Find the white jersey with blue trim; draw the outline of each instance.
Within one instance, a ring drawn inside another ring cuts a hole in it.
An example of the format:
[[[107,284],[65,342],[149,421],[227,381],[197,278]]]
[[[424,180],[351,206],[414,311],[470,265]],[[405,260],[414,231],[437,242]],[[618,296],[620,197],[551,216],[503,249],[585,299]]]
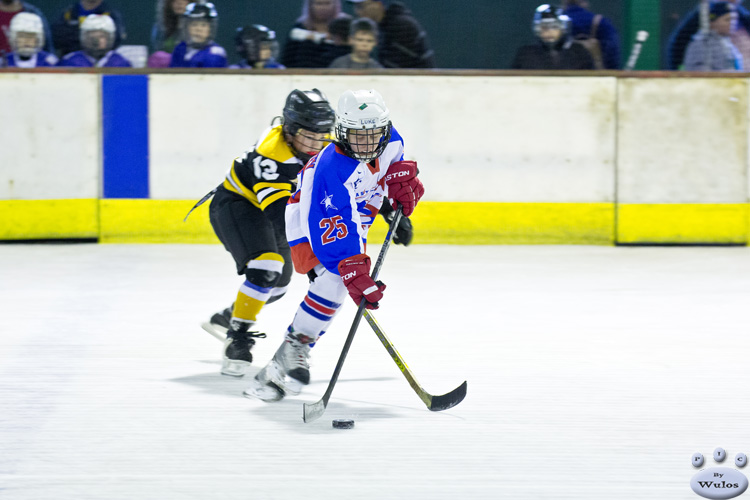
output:
[[[390,141],[378,159],[368,164],[349,157],[336,144],[330,144],[311,160],[299,174],[296,193],[289,199],[285,215],[287,238],[292,249],[297,272],[308,272],[306,268],[300,269],[299,262],[316,259],[330,271],[337,274],[340,260],[365,252],[367,233],[382,205],[387,189],[384,178],[391,164],[403,160],[403,140],[396,130],[392,129]],[[315,255],[301,255],[308,252]]]

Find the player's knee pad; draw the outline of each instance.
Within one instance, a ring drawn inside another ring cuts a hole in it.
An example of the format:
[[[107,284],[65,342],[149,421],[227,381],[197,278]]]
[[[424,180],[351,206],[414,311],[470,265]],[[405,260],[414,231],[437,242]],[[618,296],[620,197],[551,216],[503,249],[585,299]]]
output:
[[[273,288],[278,282],[282,275],[284,260],[280,255],[273,253],[266,253],[252,260],[248,263],[244,273],[247,280],[252,284],[260,288],[267,289]]]

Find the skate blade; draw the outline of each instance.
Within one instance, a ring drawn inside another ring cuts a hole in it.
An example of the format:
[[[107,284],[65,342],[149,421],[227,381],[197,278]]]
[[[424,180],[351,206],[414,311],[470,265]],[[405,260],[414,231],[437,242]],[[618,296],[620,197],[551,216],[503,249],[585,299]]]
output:
[[[279,401],[285,397],[285,393],[282,389],[272,382],[269,382],[264,384],[256,380],[255,380],[253,385],[243,392],[244,397],[259,399],[265,402],[275,402]]]
[[[230,360],[224,357],[222,365],[221,374],[224,375],[236,377],[242,377],[246,374],[246,370],[250,365],[250,363],[243,361]]]
[[[295,396],[300,394],[303,384],[297,380],[288,376],[278,364],[272,360],[273,361],[257,374],[255,379],[262,383],[270,383],[277,387],[287,395]]]
[[[209,322],[201,323],[201,327],[207,332],[222,342],[226,340],[227,329],[217,325],[215,325]]]

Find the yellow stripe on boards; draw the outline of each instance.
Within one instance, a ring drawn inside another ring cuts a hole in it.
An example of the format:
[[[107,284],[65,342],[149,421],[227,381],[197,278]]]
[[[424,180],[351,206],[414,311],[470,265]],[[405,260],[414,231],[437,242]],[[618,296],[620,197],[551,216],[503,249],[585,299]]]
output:
[[[625,204],[618,206],[617,227],[617,243],[697,244],[746,244],[748,240],[748,204]]]
[[[160,200],[138,199],[103,199],[101,203],[101,233],[100,242],[105,243],[219,243],[209,223],[208,212],[209,202],[194,210],[186,222],[182,220],[194,205],[197,200]]]
[[[451,244],[474,245],[497,244],[583,244],[612,245],[614,238],[614,204],[608,203],[502,203],[420,202],[411,218],[414,228],[414,244]],[[385,238],[387,227],[382,217],[378,216],[368,236],[369,243],[378,244]]]
[[[462,203],[425,201],[420,203],[412,217],[415,229],[414,244],[614,244],[616,228],[619,243],[688,244],[692,243],[745,244],[750,237],[750,209],[747,204],[679,204],[623,205],[618,208],[615,222],[615,205],[608,203]],[[218,243],[208,220],[208,202],[195,210],[184,223],[184,217],[197,200],[102,199],[76,200],[0,200],[0,239],[13,240],[55,238],[99,238],[102,243]],[[379,215],[367,238],[371,244],[380,244],[388,227]]]
[[[9,240],[40,239],[91,238],[97,238],[99,233],[99,199],[55,199],[53,200],[0,200],[0,239]]]

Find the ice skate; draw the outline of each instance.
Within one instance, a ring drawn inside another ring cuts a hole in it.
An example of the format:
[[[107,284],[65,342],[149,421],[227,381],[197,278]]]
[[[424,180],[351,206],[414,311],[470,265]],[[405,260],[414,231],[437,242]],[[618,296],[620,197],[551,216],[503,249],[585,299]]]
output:
[[[253,378],[250,386],[243,393],[244,397],[259,399],[265,402],[277,402],[284,398],[286,394],[283,389],[282,389],[271,381],[263,381],[263,377],[258,377],[260,373]]]
[[[298,395],[304,386],[309,384],[310,379],[309,368],[310,344],[315,340],[302,334],[294,332],[288,332],[283,343],[276,352],[273,358],[255,377],[258,385],[266,387],[270,384],[276,387],[285,395]]]
[[[232,307],[229,307],[220,312],[215,313],[208,322],[202,323],[201,327],[206,331],[218,339],[222,341],[226,340],[227,332],[230,327],[230,323],[232,315]]]
[[[252,359],[251,349],[255,343],[255,338],[266,338],[266,333],[252,332],[248,331],[250,325],[246,323],[241,323],[233,320],[230,325],[224,345],[224,349],[221,373],[224,375],[240,377],[244,376],[246,368],[250,366]]]

